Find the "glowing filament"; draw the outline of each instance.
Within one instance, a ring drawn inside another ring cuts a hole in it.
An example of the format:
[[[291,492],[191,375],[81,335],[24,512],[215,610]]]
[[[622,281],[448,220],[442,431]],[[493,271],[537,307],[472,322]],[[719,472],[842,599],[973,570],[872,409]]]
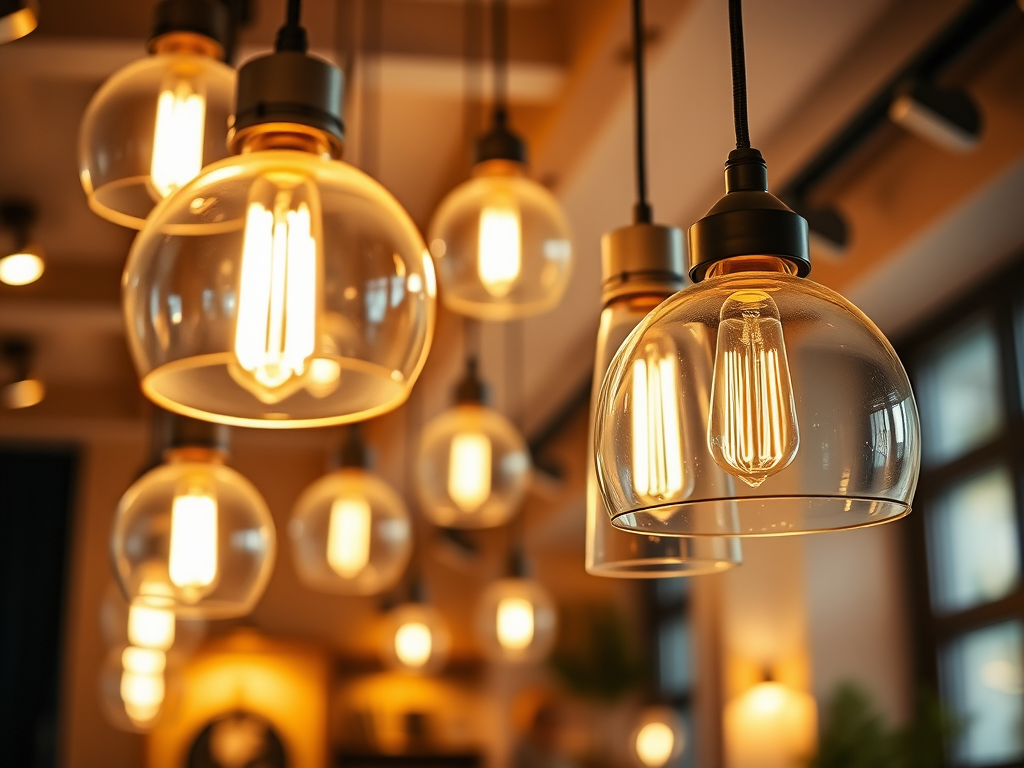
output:
[[[216,579],[218,563],[218,513],[216,499],[204,490],[194,489],[175,496],[173,500],[170,539],[169,572],[170,580],[179,588],[193,592],[199,592],[211,586]]]
[[[739,291],[724,302],[721,312],[712,393],[712,408],[707,441],[716,462],[725,470],[756,488],[770,475],[787,467],[798,452],[799,438],[795,404],[779,312],[774,300],[763,291]]]
[[[518,212],[513,206],[498,206],[492,205],[484,208],[480,215],[478,249],[478,273],[487,291],[493,296],[499,298],[506,296],[510,291],[521,271],[521,224]]]
[[[675,746],[675,734],[670,726],[662,722],[650,722],[642,727],[637,734],[635,746],[637,755],[643,765],[649,768],[659,768],[665,765],[672,756]]]
[[[150,174],[153,186],[161,197],[166,197],[196,177],[202,168],[206,98],[187,80],[176,79],[161,91],[158,101]]]
[[[165,651],[172,646],[175,638],[175,616],[170,610],[151,607],[139,604],[134,604],[129,607],[128,622],[128,636],[130,644],[144,648]]]
[[[659,349],[657,345],[652,344],[644,358],[633,362],[632,409],[632,476],[634,488],[638,495],[660,498],[670,497],[680,493],[684,486],[682,440],[679,413],[678,368],[677,357],[674,350]]]
[[[432,653],[432,635],[429,627],[425,624],[418,622],[410,622],[399,627],[395,635],[394,642],[395,653],[401,663],[409,668],[420,668],[428,662]]]
[[[491,493],[491,457],[492,447],[489,439],[485,434],[477,432],[464,432],[456,435],[451,444],[449,462],[448,493],[457,506],[465,513],[471,513],[479,509],[489,497]]]
[[[506,597],[499,602],[497,610],[497,638],[503,648],[516,651],[523,650],[530,646],[533,640],[535,632],[535,622],[533,605],[529,600],[519,597]]]
[[[371,535],[371,515],[369,505],[364,499],[354,498],[338,498],[333,502],[328,527],[327,560],[332,569],[343,578],[351,578],[362,572],[369,562]]]

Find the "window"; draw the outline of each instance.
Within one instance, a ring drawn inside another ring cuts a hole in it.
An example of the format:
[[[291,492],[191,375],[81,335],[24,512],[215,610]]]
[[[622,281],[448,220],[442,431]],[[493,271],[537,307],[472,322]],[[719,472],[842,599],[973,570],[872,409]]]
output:
[[[672,764],[669,768],[696,768],[695,732],[691,714],[692,697],[694,684],[693,652],[689,616],[690,581],[685,577],[652,580],[649,585],[649,602],[650,608],[656,693],[660,703],[672,707],[679,715],[684,725],[685,737],[683,754]]]
[[[1024,265],[1019,265],[932,323],[901,349],[917,394],[922,423],[923,469],[909,525],[913,533],[913,557],[918,575],[916,609],[919,631],[919,677],[936,686],[947,706],[955,713],[963,730],[948,756],[956,768],[1024,766],[1024,587],[1021,576],[1024,478]]]

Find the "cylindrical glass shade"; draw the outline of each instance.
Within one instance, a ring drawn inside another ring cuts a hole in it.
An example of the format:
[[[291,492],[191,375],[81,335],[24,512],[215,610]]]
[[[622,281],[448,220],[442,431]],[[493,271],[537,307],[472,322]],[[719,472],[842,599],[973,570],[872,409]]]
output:
[[[446,624],[437,610],[429,604],[419,603],[405,603],[390,611],[385,618],[381,649],[381,657],[386,666],[394,670],[417,674],[432,674],[441,670],[447,661],[450,650],[451,640]]]
[[[770,536],[859,527],[895,519],[909,512],[920,466],[919,418],[908,378],[892,347],[867,317],[836,293],[806,279],[769,271],[744,271],[709,278],[661,303],[631,334],[613,360],[600,393],[594,442],[601,493],[615,526],[652,535]],[[640,450],[651,430],[638,416],[644,397],[655,391],[648,384],[659,374],[677,385],[677,395],[666,407],[678,409],[679,460],[664,461],[664,472]]]
[[[227,157],[227,124],[234,110],[235,70],[213,58],[196,54],[177,53],[148,56],[121,69],[103,84],[88,105],[79,133],[79,172],[90,208],[103,218],[129,228],[142,229],[149,214],[158,202],[197,176],[204,166]]]
[[[430,248],[437,261],[445,305],[456,313],[485,320],[504,321],[543,313],[557,305],[566,289],[571,269],[572,247],[567,220],[556,198],[545,188],[526,177],[523,165],[508,160],[489,160],[477,165],[473,178],[453,190],[441,203],[429,227]]]
[[[503,525],[517,513],[529,485],[531,470],[529,451],[524,439],[512,423],[498,412],[481,404],[461,403],[432,420],[423,431],[416,464],[416,488],[424,514],[436,525],[455,528],[485,528]]]
[[[370,595],[379,593],[393,586],[403,574],[411,556],[412,546],[411,519],[402,498],[383,480],[362,468],[344,468],[319,479],[304,492],[297,502],[289,529],[297,571],[302,581],[313,589],[343,594]]]
[[[323,426],[363,420],[396,408],[406,399],[426,359],[434,322],[436,288],[432,264],[414,224],[394,198],[377,182],[349,165],[305,151],[277,149],[248,152],[215,164],[156,208],[131,250],[123,280],[125,313],[130,348],[146,395],[160,406],[183,415],[238,426],[282,428]]]
[[[236,471],[212,461],[199,461],[187,454],[177,458],[172,454],[170,462],[146,473],[123,495],[115,517],[112,545],[115,573],[129,602],[159,608],[170,608],[177,614],[208,619],[238,617],[248,614],[262,595],[272,572],[276,549],[274,525],[265,502],[252,484]]]
[[[548,656],[556,640],[557,614],[554,602],[545,588],[535,580],[523,578],[505,578],[490,584],[481,596],[476,615],[476,630],[486,656],[495,663],[539,663]]]
[[[630,740],[632,762],[639,768],[662,768],[677,758],[684,750],[686,743],[686,734],[682,721],[676,712],[667,707],[650,707],[642,712]]]
[[[739,541],[734,538],[660,536],[623,531],[612,525],[600,494],[594,457],[593,436],[597,399],[595,395],[591,407],[591,439],[588,444],[586,556],[585,565],[587,572],[593,575],[623,578],[653,578],[701,575],[720,572],[743,562]],[[608,366],[625,338],[665,297],[661,295],[642,295],[615,300],[602,311],[598,335],[593,392],[599,392]],[[674,426],[669,425],[661,434],[667,435]]]
[[[163,651],[127,646],[120,646],[110,650],[99,673],[99,694],[102,710],[109,723],[120,730],[138,733],[148,732],[156,725],[162,713],[166,696],[166,655]]]

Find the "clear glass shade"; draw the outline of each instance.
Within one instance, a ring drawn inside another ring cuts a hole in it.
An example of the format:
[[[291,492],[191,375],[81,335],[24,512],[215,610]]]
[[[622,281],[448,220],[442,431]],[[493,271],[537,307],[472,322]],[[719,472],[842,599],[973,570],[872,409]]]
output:
[[[557,626],[557,611],[551,596],[541,584],[531,579],[521,578],[505,578],[490,584],[485,590],[478,605],[476,617],[476,630],[486,656],[495,663],[540,663],[548,656],[556,640]]]
[[[593,575],[623,578],[657,578],[701,575],[720,572],[743,562],[740,544],[736,538],[660,536],[623,531],[612,525],[599,490],[592,438],[588,445],[588,460],[586,512],[586,571]],[[628,335],[666,296],[645,295],[620,299],[612,302],[602,312],[598,335],[593,393],[599,392],[607,368],[617,350]],[[595,395],[591,408],[591,433],[592,437],[597,404]]]
[[[406,399],[427,356],[434,321],[436,288],[432,264],[417,229],[397,201],[375,181],[349,165],[306,151],[274,149],[250,152],[219,162],[158,206],[132,247],[123,280],[124,307],[130,348],[146,395],[164,408],[188,416],[238,426],[288,428],[356,422],[394,409]]]
[[[272,572],[276,550],[274,524],[266,504],[252,484],[236,471],[215,462],[184,455],[146,473],[123,495],[115,517],[112,546],[115,574],[130,604],[170,609],[183,616],[214,619],[244,616],[250,612],[263,593]]]
[[[711,277],[676,294],[653,311],[628,338],[612,361],[599,397],[594,444],[600,489],[615,526],[653,535],[767,536],[852,528],[899,518],[909,512],[920,468],[920,426],[914,398],[905,370],[886,339],[867,317],[835,292],[808,280],[773,271],[745,271]]]
[[[306,489],[296,504],[289,528],[295,564],[300,577],[309,587],[320,591],[359,595],[377,594],[393,586],[406,570],[412,551],[412,528],[409,513],[401,497],[382,479],[362,468],[345,468],[325,476]]]
[[[152,730],[160,719],[167,696],[167,657],[163,651],[129,646],[119,646],[109,651],[99,674],[99,696],[102,710],[109,723],[120,730],[138,733],[144,733]]]
[[[211,57],[195,54],[174,53],[149,56],[120,69],[102,85],[88,105],[79,133],[79,172],[90,208],[103,218],[129,228],[141,229],[155,204],[198,175],[203,166],[227,157],[227,124],[234,110],[236,70]]]
[[[529,485],[531,470],[529,450],[523,437],[511,422],[498,412],[481,404],[463,403],[443,413],[427,424],[420,443],[415,476],[418,495],[424,514],[436,525],[454,528],[484,528],[503,525],[517,513]]]
[[[663,768],[681,755],[686,745],[686,735],[682,720],[675,711],[667,707],[649,707],[641,713],[630,739],[632,763],[639,768]]]
[[[571,269],[572,249],[567,220],[556,198],[545,188],[526,177],[524,166],[511,161],[491,160],[478,164],[472,179],[457,187],[442,201],[430,225],[429,238],[432,252],[437,261],[445,304],[454,312],[479,319],[503,321],[544,313],[557,305],[566,289]]]
[[[451,645],[451,638],[445,622],[438,611],[431,605],[423,603],[405,603],[390,611],[385,618],[381,649],[381,657],[386,666],[394,670],[418,674],[432,674],[441,670],[447,661]]]

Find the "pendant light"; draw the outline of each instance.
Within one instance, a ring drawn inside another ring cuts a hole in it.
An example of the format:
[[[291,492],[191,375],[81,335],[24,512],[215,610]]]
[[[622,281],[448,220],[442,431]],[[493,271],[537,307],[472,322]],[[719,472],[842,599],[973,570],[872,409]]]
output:
[[[437,261],[445,304],[454,312],[479,319],[503,321],[544,313],[557,305],[565,291],[571,269],[572,249],[567,220],[556,198],[542,186],[526,177],[526,145],[508,126],[507,89],[507,0],[491,0],[491,25],[495,91],[492,129],[477,141],[473,178],[453,190],[440,204],[429,227],[430,248]]]
[[[227,429],[176,416],[170,416],[170,436],[163,463],[142,476],[122,497],[115,516],[112,540],[112,556],[116,577],[129,604],[170,609],[180,616],[214,619],[238,617],[248,614],[262,595],[272,572],[276,549],[274,524],[265,502],[253,485],[239,473],[225,466]]]
[[[148,45],[151,55],[119,70],[100,87],[86,109],[79,135],[79,175],[91,209],[105,220],[139,230],[156,204],[196,177],[204,166],[227,156],[226,136],[229,117],[232,113],[236,75],[234,70],[223,62],[230,32],[228,12],[223,0],[163,0],[156,7],[154,29]]]
[[[505,577],[490,584],[483,592],[476,611],[476,632],[486,656],[494,663],[531,664],[541,663],[549,654],[556,640],[557,628],[557,613],[554,602],[547,590],[537,581],[528,577],[524,554],[518,546],[511,555]]]
[[[238,426],[281,428],[311,427],[359,421],[392,410],[405,401],[426,359],[434,322],[436,288],[431,260],[413,222],[394,198],[374,180],[342,161],[341,74],[335,66],[306,54],[306,32],[299,24],[300,0],[288,0],[288,21],[278,34],[276,53],[249,61],[239,72],[238,108],[229,143],[238,156],[216,163],[157,207],[131,249],[123,281],[129,343],[145,394],[160,406],[187,416]]]
[[[661,302],[682,288],[685,283],[682,234],[678,228],[652,224],[653,212],[648,201],[645,133],[643,0],[632,0],[637,201],[632,225],[606,233],[602,239],[603,303],[596,350],[588,460],[586,512],[586,571],[593,575],[626,578],[654,578],[698,575],[721,572],[741,562],[740,544],[735,538],[697,538],[633,534],[611,526],[599,489],[593,449],[594,418],[597,410],[597,394],[613,355],[633,329]],[[643,369],[645,384],[638,393],[644,400],[644,407],[634,404],[637,420],[630,425],[635,471],[645,476],[649,485],[671,484],[670,470],[681,463],[683,445],[679,415],[681,406],[676,383],[676,357],[664,354]],[[699,410],[692,416],[701,417],[700,400],[686,404]],[[710,390],[710,377],[700,383],[706,396]]]
[[[416,463],[415,484],[422,511],[435,525],[453,528],[488,528],[505,524],[517,513],[528,488],[531,476],[530,453],[523,436],[507,418],[487,405],[487,389],[478,376],[476,359],[470,356],[467,360],[465,377],[455,390],[455,406],[430,421],[423,430]]]
[[[35,208],[29,203],[22,201],[9,201],[0,205],[0,223],[12,233],[13,249],[0,258],[0,282],[14,286],[26,285],[36,281],[42,276],[45,268],[44,255],[40,246],[31,242],[30,235],[36,216]]]
[[[685,747],[685,732],[682,721],[677,713],[669,707],[661,706],[653,706],[643,710],[634,729],[630,740],[632,761],[637,768],[663,768],[680,756]]]
[[[412,526],[409,513],[401,496],[382,479],[369,471],[370,459],[358,425],[352,425],[337,460],[338,469],[318,480],[305,490],[297,502],[289,527],[295,564],[301,580],[313,589],[343,594],[370,595],[379,593],[393,586],[401,577],[409,562],[412,551]]]
[[[30,33],[38,26],[39,14],[39,8],[36,0],[4,0],[0,5],[0,44],[12,41],[25,36]]]
[[[861,312],[835,292],[806,279],[809,268],[806,222],[768,192],[766,166],[759,151],[749,148],[740,0],[730,0],[737,147],[726,164],[726,195],[688,231],[690,276],[694,283],[654,309],[615,355],[600,392],[595,431],[595,452],[601,492],[614,525],[627,530],[658,535],[779,535],[859,527],[896,519],[909,512],[920,466],[920,428],[915,402],[905,370],[884,336]],[[631,437],[640,386],[655,360],[667,355],[680,396],[678,427],[684,448],[672,466],[672,482],[651,484],[639,465]],[[710,395],[701,386],[710,378]]]
[[[389,611],[385,616],[381,647],[381,658],[386,666],[396,671],[419,675],[427,675],[439,672],[447,662],[451,644],[451,637],[446,624],[439,611],[426,601],[425,588],[420,578],[413,580],[410,599]]]
[[[0,384],[0,404],[9,409],[23,409],[37,405],[44,400],[47,391],[44,383],[33,375],[33,361],[35,354],[34,344],[24,339],[13,338],[0,341],[0,365],[8,369],[8,375]]]

